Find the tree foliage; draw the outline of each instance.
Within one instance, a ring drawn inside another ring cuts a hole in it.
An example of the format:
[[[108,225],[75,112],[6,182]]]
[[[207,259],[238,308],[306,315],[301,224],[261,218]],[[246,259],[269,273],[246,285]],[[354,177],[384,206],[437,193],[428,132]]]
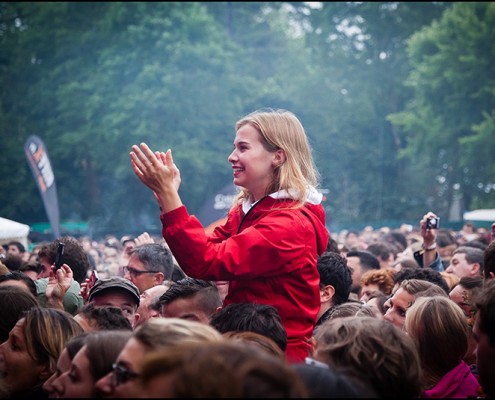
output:
[[[494,145],[493,69],[494,49],[494,3],[332,2],[314,3],[292,2],[0,2],[0,139],[2,146],[3,189],[0,193],[0,215],[30,223],[46,220],[43,206],[23,154],[23,144],[28,136],[35,133],[45,141],[56,176],[62,220],[82,220],[90,222],[94,233],[159,230],[158,210],[153,195],[133,174],[128,153],[133,143],[146,142],[155,150],[171,148],[182,175],[181,196],[191,212],[196,213],[207,199],[233,179],[227,159],[232,147],[235,120],[260,107],[286,108],[298,115],[306,128],[322,178],[322,186],[329,190],[326,207],[329,226],[389,219],[417,220],[428,208],[447,213],[453,198],[462,193],[466,208],[487,205],[493,198],[493,163],[488,161]]]
[[[416,33],[410,38],[408,49],[412,70],[405,83],[414,90],[414,95],[404,111],[390,116],[391,121],[403,128],[403,136],[408,145],[400,155],[414,164],[419,161],[424,174],[417,187],[421,192],[430,194],[439,211],[447,214],[456,195],[463,199],[465,208],[490,208],[494,201],[493,182],[494,165],[489,156],[495,152],[493,117],[495,109],[495,68],[492,61],[495,57],[495,3],[455,3],[452,8],[445,11],[440,19]]]

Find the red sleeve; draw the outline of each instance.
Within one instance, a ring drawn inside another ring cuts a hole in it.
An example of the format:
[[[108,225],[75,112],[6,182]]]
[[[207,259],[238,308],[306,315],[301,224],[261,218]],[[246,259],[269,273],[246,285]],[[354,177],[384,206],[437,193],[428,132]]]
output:
[[[261,219],[238,234],[234,234],[218,242],[207,236],[199,220],[194,216],[189,215],[185,207],[181,207],[168,213],[160,215],[163,225],[163,236],[182,269],[189,275],[199,279],[216,280],[251,279],[261,276],[268,277],[278,275],[300,267],[299,263],[292,262],[299,259],[309,252],[315,254],[316,242],[314,228],[306,217],[300,212],[293,210],[281,210]]]

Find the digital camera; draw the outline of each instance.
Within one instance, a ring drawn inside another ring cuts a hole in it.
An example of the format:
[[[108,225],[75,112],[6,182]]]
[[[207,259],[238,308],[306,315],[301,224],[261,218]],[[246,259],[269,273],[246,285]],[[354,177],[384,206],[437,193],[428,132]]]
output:
[[[427,219],[426,224],[426,228],[429,229],[438,229],[439,225],[439,217],[431,217]]]

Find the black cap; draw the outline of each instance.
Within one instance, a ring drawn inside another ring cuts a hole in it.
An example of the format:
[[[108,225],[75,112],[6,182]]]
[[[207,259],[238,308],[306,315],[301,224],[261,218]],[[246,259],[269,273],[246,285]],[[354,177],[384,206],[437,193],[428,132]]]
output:
[[[98,279],[95,284],[90,290],[88,300],[90,303],[92,299],[97,293],[100,293],[109,289],[121,289],[125,290],[131,294],[136,304],[139,306],[140,300],[140,293],[138,288],[132,282],[125,278],[118,276],[114,276],[108,278]]]

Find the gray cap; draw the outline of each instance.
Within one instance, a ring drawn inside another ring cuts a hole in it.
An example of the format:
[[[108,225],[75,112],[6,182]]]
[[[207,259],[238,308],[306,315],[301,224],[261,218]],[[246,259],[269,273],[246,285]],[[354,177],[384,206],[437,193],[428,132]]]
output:
[[[138,307],[139,306],[140,300],[140,293],[138,288],[132,282],[125,278],[118,276],[114,276],[108,278],[98,279],[92,288],[91,288],[89,293],[88,302],[91,302],[94,296],[107,290],[112,289],[121,289],[127,291],[133,298]]]

